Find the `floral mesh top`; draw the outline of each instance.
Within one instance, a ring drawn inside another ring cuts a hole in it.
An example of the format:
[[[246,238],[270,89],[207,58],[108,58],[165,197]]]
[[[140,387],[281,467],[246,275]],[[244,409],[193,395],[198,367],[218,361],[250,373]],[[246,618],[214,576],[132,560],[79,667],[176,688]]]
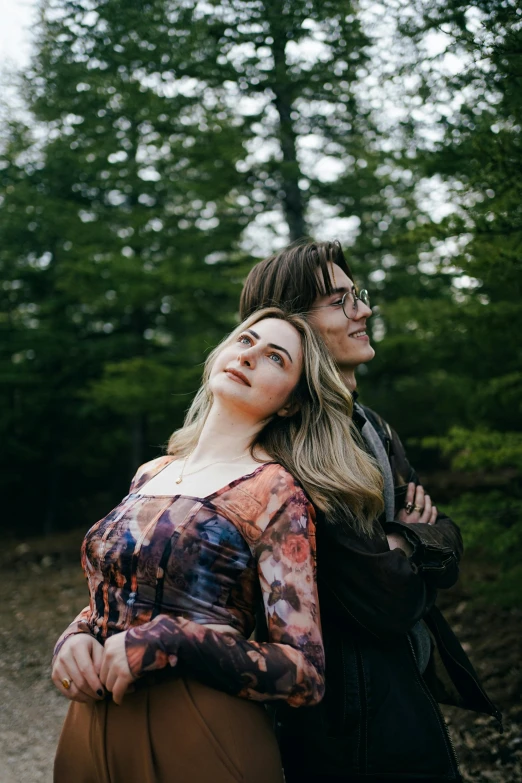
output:
[[[256,700],[285,699],[293,707],[318,703],[324,692],[324,654],[321,636],[315,573],[315,512],[300,486],[282,466],[269,462],[205,498],[140,495],[138,490],[174,459],[167,455],[140,467],[126,496],[118,506],[89,530],[82,546],[82,563],[90,589],[90,606],[85,608],[59,638],[54,655],[71,633],[91,633],[102,645],[111,634],[126,631],[125,647],[130,668],[135,678],[168,666],[228,693]],[[256,611],[263,601],[270,641],[264,644],[247,640],[254,628]],[[206,623],[232,626],[239,633],[220,632],[203,627]]]

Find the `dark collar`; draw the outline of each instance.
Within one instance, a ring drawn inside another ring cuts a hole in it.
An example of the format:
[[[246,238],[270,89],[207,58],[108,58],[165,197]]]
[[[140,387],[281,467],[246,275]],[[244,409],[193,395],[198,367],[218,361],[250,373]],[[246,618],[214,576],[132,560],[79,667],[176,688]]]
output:
[[[356,404],[358,397],[358,392],[355,390],[351,392],[351,393],[354,404],[352,416],[352,420],[359,431],[361,431],[367,420],[364,414],[363,408],[360,404]]]

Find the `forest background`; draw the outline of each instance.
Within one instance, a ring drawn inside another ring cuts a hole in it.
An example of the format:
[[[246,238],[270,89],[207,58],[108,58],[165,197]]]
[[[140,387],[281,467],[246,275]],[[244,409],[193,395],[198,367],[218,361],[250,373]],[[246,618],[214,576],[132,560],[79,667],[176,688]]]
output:
[[[158,455],[172,430],[179,426],[199,381],[206,353],[236,324],[241,284],[254,262],[302,236],[342,240],[359,285],[368,288],[376,307],[369,325],[378,356],[358,373],[361,396],[397,429],[432,496],[462,527],[470,561],[483,566],[468,576],[471,591],[507,607],[519,605],[522,594],[522,310],[520,303],[522,277],[522,11],[514,0],[351,2],[347,0],[48,0],[42,4],[29,68],[17,76],[17,105],[5,100],[0,111],[0,418],[3,531],[17,538],[85,528],[119,502],[138,464]]]

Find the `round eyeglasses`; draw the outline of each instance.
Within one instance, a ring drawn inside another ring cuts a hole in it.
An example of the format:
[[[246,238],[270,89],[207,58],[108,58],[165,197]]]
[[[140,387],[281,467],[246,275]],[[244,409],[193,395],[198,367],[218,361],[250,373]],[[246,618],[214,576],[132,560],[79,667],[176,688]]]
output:
[[[352,319],[356,316],[358,308],[358,301],[361,301],[365,306],[370,307],[370,299],[368,291],[362,288],[359,292],[354,286],[351,291],[347,291],[340,299],[330,303],[331,304],[312,307],[311,310],[320,309],[327,307],[336,307],[341,306],[344,314],[348,319]]]

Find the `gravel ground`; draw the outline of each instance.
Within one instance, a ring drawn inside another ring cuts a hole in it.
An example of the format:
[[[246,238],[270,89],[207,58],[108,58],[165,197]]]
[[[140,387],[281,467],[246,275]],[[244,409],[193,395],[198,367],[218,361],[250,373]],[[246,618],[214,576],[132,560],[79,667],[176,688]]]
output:
[[[24,563],[23,567],[1,571],[0,586],[3,595],[8,597],[7,605],[0,608],[0,691],[2,695],[2,708],[0,712],[0,783],[52,783],[52,760],[68,703],[56,690],[50,680],[50,657],[56,639],[70,620],[87,603],[85,580],[77,564],[54,568],[48,558],[43,566],[35,563]]]
[[[0,556],[0,591],[8,599],[0,604],[0,692],[2,696],[0,715],[0,783],[51,783],[53,757],[68,702],[56,692],[49,678],[50,657],[55,641],[67,624],[87,602],[86,584],[78,563],[80,534],[74,532],[53,540],[33,541],[28,545],[5,546]],[[491,608],[479,610],[460,589],[445,594],[443,609],[470,656],[490,694],[504,712],[506,733],[499,735],[494,721],[487,717],[452,708],[443,709],[462,765],[463,779],[477,783],[522,783],[522,655],[521,612]]]

